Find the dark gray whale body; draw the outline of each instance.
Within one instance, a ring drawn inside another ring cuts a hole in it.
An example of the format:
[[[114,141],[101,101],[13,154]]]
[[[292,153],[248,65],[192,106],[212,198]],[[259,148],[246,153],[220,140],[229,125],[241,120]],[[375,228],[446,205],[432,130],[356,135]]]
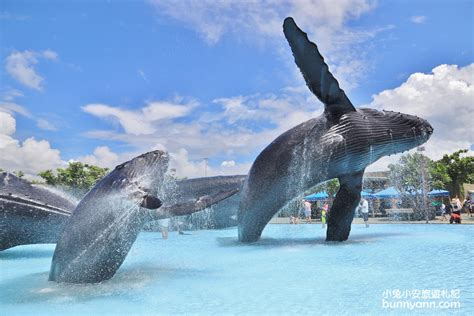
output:
[[[35,186],[11,173],[3,172],[0,175],[0,250],[4,250],[19,245],[43,243],[55,243],[63,225],[68,221],[70,214],[75,206],[75,202],[53,193],[39,186]]]
[[[158,189],[163,181],[168,164],[168,155],[160,151],[153,151],[135,158],[118,166],[91,189],[79,203],[58,239],[52,262],[49,280],[60,282],[85,283],[99,282],[111,278],[121,265],[143,226],[146,210],[140,207],[159,208],[162,204],[161,200],[156,196]]]
[[[195,220],[190,216],[182,219],[183,225],[189,229],[205,229],[209,228],[218,229],[235,226],[237,226],[237,213],[240,200],[240,194],[242,187],[247,175],[234,175],[232,176],[218,176],[183,180],[177,181],[178,194],[184,201],[190,197],[206,194],[216,194],[223,189],[226,193],[234,190],[235,194],[214,204],[205,216],[205,220]]]
[[[264,228],[273,216],[278,211],[290,201],[317,184],[329,179],[339,178],[340,188],[330,212],[328,220],[327,241],[343,241],[348,239],[355,208],[359,202],[363,174],[366,167],[383,156],[403,152],[424,143],[434,131],[427,121],[414,116],[394,112],[360,108],[356,110],[328,69],[315,44],[309,41],[306,34],[298,28],[292,18],[286,18],[283,27],[284,33],[291,47],[295,60],[309,88],[325,106],[324,114],[317,118],[311,119],[291,129],[280,136],[261,152],[253,164],[244,186],[238,215],[239,227],[239,240],[245,242],[254,242],[258,240]]]
[[[218,188],[206,188],[205,184],[200,190],[191,190],[185,185],[190,181],[194,183],[198,181],[184,180],[181,184],[186,193],[186,199],[178,203],[174,201],[168,202],[166,188],[163,184],[166,179],[166,173],[168,166],[168,155],[161,151],[153,151],[137,157],[118,166],[92,188],[80,202],[73,212],[70,220],[65,224],[62,232],[58,239],[52,262],[50,274],[50,280],[59,282],[82,283],[91,283],[100,282],[111,278],[121,265],[142,228],[147,221],[188,214],[204,209],[238,192],[236,185]]]

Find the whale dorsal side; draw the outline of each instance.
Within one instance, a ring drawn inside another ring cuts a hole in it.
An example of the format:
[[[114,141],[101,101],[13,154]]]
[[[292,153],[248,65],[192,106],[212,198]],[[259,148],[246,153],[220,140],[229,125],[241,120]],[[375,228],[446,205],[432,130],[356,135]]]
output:
[[[325,104],[325,116],[332,122],[338,120],[340,116],[346,113],[356,111],[354,107],[343,90],[339,87],[339,83],[330,72],[327,65],[318,50],[317,45],[309,41],[307,34],[300,29],[290,16],[284,20],[283,29],[286,38],[290,46],[295,59],[295,62],[299,68],[305,80],[308,87],[319,100]]]

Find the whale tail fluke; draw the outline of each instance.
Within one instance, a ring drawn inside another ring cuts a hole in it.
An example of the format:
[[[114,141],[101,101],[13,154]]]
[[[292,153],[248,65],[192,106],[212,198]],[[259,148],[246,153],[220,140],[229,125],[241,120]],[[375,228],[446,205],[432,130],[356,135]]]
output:
[[[290,46],[296,62],[304,78],[309,89],[317,96],[319,100],[325,104],[325,114],[332,120],[337,119],[343,114],[348,112],[355,111],[355,109],[343,90],[339,87],[339,83],[330,72],[327,65],[318,50],[317,46],[308,39],[307,34],[300,29],[291,17],[284,19],[283,30],[286,38]]]

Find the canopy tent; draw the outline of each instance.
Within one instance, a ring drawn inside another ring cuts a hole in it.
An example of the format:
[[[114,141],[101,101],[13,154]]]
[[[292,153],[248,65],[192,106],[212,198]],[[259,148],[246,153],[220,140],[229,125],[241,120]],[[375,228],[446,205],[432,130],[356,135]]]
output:
[[[309,195],[304,197],[305,200],[309,201],[313,201],[324,200],[328,198],[329,197],[327,193],[323,191],[324,192],[320,192]]]
[[[374,194],[369,193],[365,191],[361,191],[361,196],[366,199],[375,199],[376,197],[375,198]]]
[[[324,200],[328,199],[329,196],[325,191],[321,192],[305,196],[304,199],[308,201],[313,201]],[[361,191],[361,196],[367,199],[372,199],[376,197],[372,194],[365,191]]]
[[[388,187],[390,188],[385,189],[374,194],[373,195],[374,197],[379,198],[396,198],[400,197],[400,196],[397,190],[393,187]],[[428,193],[429,198],[430,197],[449,197],[449,191],[443,190],[433,190]]]
[[[428,193],[428,196],[433,197],[449,197],[449,191],[445,190],[433,190]]]
[[[378,198],[397,198],[399,197],[399,193],[397,191],[394,187],[390,187],[388,188],[387,188],[372,195],[375,197]]]

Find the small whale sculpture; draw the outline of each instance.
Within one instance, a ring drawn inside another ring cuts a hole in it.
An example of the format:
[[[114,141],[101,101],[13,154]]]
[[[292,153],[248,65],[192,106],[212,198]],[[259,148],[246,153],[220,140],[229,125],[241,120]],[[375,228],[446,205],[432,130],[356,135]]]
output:
[[[33,185],[11,173],[3,172],[0,175],[0,251],[16,246],[28,244],[47,243],[55,243],[62,227],[69,219],[71,213],[74,209],[77,202],[54,193],[41,186]]]
[[[167,153],[160,151],[153,151],[141,155],[118,166],[91,189],[79,203],[73,212],[71,218],[65,225],[58,239],[52,262],[49,280],[53,281],[75,283],[94,283],[103,281],[111,278],[121,265],[146,221],[188,214],[199,211],[240,191],[235,186],[214,190],[202,188],[201,192],[189,193],[186,199],[181,202],[166,204],[166,197],[158,194],[167,195],[162,185],[165,180],[169,157]],[[210,194],[200,195],[206,191]]]

